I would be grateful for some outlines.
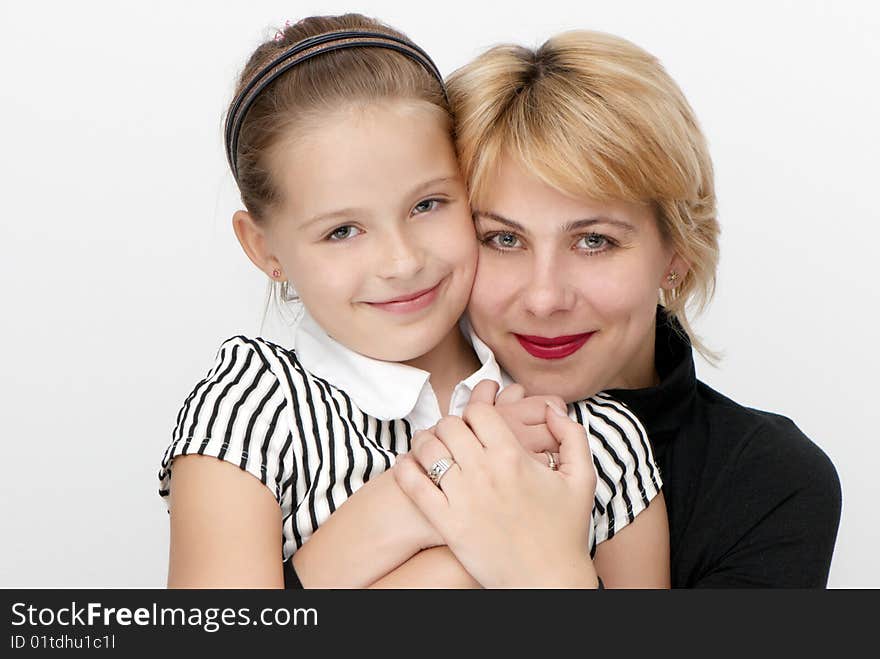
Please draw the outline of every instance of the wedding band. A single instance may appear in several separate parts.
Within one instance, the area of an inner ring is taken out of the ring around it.
[[[552,452],[548,450],[544,451],[548,458],[548,465],[550,470],[554,471],[558,470],[558,463]]]
[[[440,487],[440,482],[445,473],[456,463],[451,457],[447,458],[442,458],[434,462],[426,473],[435,486]]]

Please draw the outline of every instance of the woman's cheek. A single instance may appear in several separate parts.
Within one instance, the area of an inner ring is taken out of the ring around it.
[[[509,268],[505,272],[501,265],[499,259],[485,256],[480,249],[477,265],[475,278],[468,309],[471,316],[480,318],[489,317],[498,309],[502,309],[508,306],[507,299],[509,295],[509,291],[515,287],[515,271]]]
[[[640,263],[626,263],[612,264],[608,263],[592,268],[588,272],[584,272],[579,279],[587,284],[583,288],[584,296],[589,299],[594,307],[603,310],[607,313],[624,313],[633,311],[645,305],[654,307],[658,296],[656,283],[646,268],[640,267]]]

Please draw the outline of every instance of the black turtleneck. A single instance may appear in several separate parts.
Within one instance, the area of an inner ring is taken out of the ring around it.
[[[786,417],[740,406],[696,379],[691,346],[676,324],[658,308],[655,359],[660,385],[643,389],[615,389],[607,392],[630,407],[646,427],[663,480],[663,488],[669,517],[673,587],[825,587],[840,519],[841,493],[837,472],[827,456]]]

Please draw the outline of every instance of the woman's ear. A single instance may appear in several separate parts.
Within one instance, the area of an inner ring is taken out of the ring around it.
[[[269,250],[264,226],[259,222],[247,211],[239,210],[234,213],[232,220],[234,232],[243,249],[251,261],[270,278],[274,278],[273,272],[281,269],[280,263]]]
[[[670,290],[679,286],[684,279],[690,268],[689,263],[682,257],[678,253],[674,253],[670,261],[661,278],[660,287],[666,290]]]

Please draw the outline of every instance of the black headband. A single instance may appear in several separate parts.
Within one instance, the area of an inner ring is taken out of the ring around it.
[[[359,31],[355,30],[328,33],[315,36],[298,42],[280,54],[258,71],[237,96],[231,106],[227,118],[225,132],[225,143],[228,161],[234,177],[238,180],[237,151],[239,133],[244,119],[251,106],[260,93],[282,74],[296,65],[313,57],[338,50],[359,47],[378,47],[393,50],[410,58],[418,63],[437,79],[445,97],[446,91],[442,76],[434,63],[424,51],[412,42],[395,36],[376,32]],[[330,44],[322,48],[316,48],[325,44]],[[300,58],[296,56],[304,53]]]

